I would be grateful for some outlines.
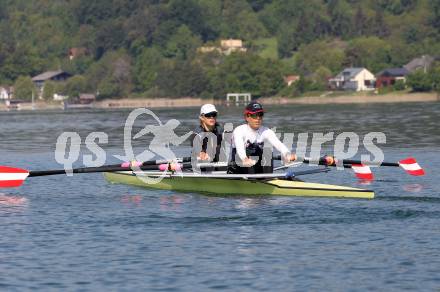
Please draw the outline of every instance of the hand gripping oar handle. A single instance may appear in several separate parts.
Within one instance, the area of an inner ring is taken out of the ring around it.
[[[56,175],[68,173],[91,173],[108,172],[125,171],[129,171],[133,169],[129,166],[121,166],[121,164],[114,164],[112,165],[107,165],[99,167],[88,167],[78,168],[67,170],[62,169],[56,170],[34,171],[29,171],[29,177]],[[139,166],[141,170],[156,170],[159,168],[156,166],[163,164],[167,164],[171,162],[168,160],[153,160],[149,161],[142,162]],[[178,158],[177,161],[182,163],[191,162],[191,157],[184,157],[182,158]]]
[[[172,163],[185,163],[193,161],[191,157],[184,157],[182,158],[177,158],[173,161],[174,160],[150,160],[152,161],[139,162],[139,166],[143,166],[156,165]],[[123,165],[121,164],[115,164],[111,165],[108,165],[108,167],[117,167]],[[128,163],[123,163],[126,164],[130,164]]]
[[[326,159],[324,158],[326,157],[322,157],[317,161],[311,160],[310,158],[304,157],[296,157],[298,158],[294,161],[305,163],[308,164],[312,164],[330,166],[337,166],[333,164],[328,164]],[[284,159],[280,156],[282,155],[280,155],[273,156],[273,159],[276,160],[282,160]],[[343,165],[344,163],[344,167],[348,166],[349,163],[346,163],[344,159]]]

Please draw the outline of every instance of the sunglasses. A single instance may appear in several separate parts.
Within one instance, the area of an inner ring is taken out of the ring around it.
[[[264,112],[259,112],[257,113],[251,113],[247,114],[247,116],[253,118],[253,119],[257,119],[258,117],[263,118],[264,114]]]
[[[204,117],[209,118],[216,118],[217,116],[217,112],[209,112],[211,113],[207,113],[203,115]]]

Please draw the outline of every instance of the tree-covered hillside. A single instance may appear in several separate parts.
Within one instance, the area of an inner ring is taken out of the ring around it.
[[[0,0],[0,84],[26,83],[26,78],[48,70],[62,69],[76,75],[65,84],[49,86],[52,91],[73,95],[79,92],[99,92],[99,98],[135,96],[200,96],[205,97],[220,96],[233,91],[250,92],[257,96],[270,96],[286,90],[282,77],[289,74],[299,74],[307,77],[308,86],[317,89],[324,87],[325,79],[347,66],[363,66],[375,73],[387,67],[401,66],[415,57],[425,54],[438,55],[440,51],[440,0],[161,0]],[[220,46],[220,39],[243,39],[247,52],[225,55],[216,51],[201,53],[198,47]],[[74,53],[74,58],[69,60],[69,51]]]

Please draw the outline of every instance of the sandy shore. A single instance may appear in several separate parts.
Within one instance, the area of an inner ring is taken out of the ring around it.
[[[8,108],[4,103],[0,103],[0,111],[19,110],[34,110],[32,109],[39,110],[51,110],[62,109],[64,108],[62,103],[61,102],[55,103],[49,103],[42,101],[37,101],[33,107],[31,102],[20,103],[16,108]]]
[[[106,100],[95,103],[95,107],[100,108],[135,108],[144,107],[148,108],[163,107],[193,107],[200,106],[206,103],[214,103],[213,99],[206,99],[196,98],[184,97],[182,98],[173,98],[175,99],[167,98],[143,99],[128,99],[130,98],[115,100]]]
[[[330,97],[321,97],[317,96],[313,97],[288,98],[280,97],[261,98],[258,100],[264,104],[341,104],[392,103],[419,102],[429,102],[440,101],[439,96],[435,93],[418,93],[414,94],[407,94],[367,95],[357,95]],[[184,97],[186,98],[174,99],[163,98],[151,99],[131,99],[109,100],[103,101],[96,103],[96,107],[103,108],[127,108],[148,107],[152,108],[157,107],[193,107],[200,106],[206,103],[222,104],[225,100],[218,100]]]
[[[259,101],[264,104],[270,105],[283,104],[356,104],[381,103],[395,103],[418,102],[431,102],[440,101],[439,96],[435,93],[417,93],[415,94],[398,94],[376,95],[357,95],[330,97],[322,97],[318,96],[312,97],[288,98],[280,97],[260,98]],[[169,107],[173,108],[186,107],[197,107],[206,103],[223,104],[224,100],[203,99],[199,98],[183,97],[185,98],[174,98],[134,99],[130,98],[106,100],[97,102],[92,106],[95,108],[136,108],[143,107],[150,108]],[[47,103],[43,101],[39,101],[33,106],[37,110],[63,109],[62,103]],[[32,103],[22,103],[19,107],[20,110],[32,110]],[[4,111],[8,110],[5,104],[0,103],[0,111]]]
[[[435,93],[415,93],[413,94],[407,94],[399,95],[395,94],[379,95],[360,95],[348,96],[326,97],[311,97],[289,98],[276,97],[266,98],[261,98],[260,101],[264,104],[356,104],[379,103],[395,103],[418,102],[429,102],[440,101],[439,96]]]

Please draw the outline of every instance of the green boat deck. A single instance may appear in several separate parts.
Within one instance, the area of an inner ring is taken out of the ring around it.
[[[176,176],[168,177],[164,177],[160,182],[153,184],[148,184],[143,180],[130,172],[122,173],[104,173],[105,178],[110,182],[130,185],[152,189],[170,190],[184,192],[209,193],[214,194],[237,195],[269,195],[284,196],[329,197],[360,198],[370,199],[374,198],[374,191],[342,186],[278,179],[256,180],[198,177],[180,177]]]

